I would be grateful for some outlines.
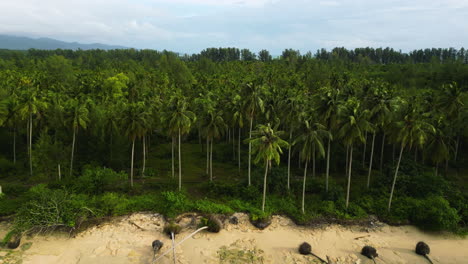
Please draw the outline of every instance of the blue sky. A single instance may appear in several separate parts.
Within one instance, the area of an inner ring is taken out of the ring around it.
[[[76,41],[84,43],[100,43],[121,45],[138,48],[163,49],[189,53],[198,52],[207,47],[229,47],[248,48],[256,52],[262,49],[268,49],[273,54],[279,54],[286,48],[297,49],[304,53],[322,48],[344,47],[348,48],[365,47],[390,47],[407,51],[419,48],[436,47],[468,47],[468,0],[321,0],[316,1],[296,0],[86,0],[75,1],[54,0],[0,0],[0,34],[7,34],[36,37],[48,37],[66,41]]]

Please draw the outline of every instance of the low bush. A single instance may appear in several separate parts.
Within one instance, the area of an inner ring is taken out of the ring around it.
[[[123,215],[130,212],[129,201],[125,195],[109,192],[101,196],[95,197],[93,203],[95,207],[98,211],[100,216],[116,216]]]
[[[82,175],[76,179],[73,187],[75,191],[88,194],[101,194],[107,191],[116,190],[124,188],[127,183],[127,174],[123,172],[116,172],[111,169],[107,168],[93,167],[89,166],[85,166]]]
[[[449,202],[440,196],[432,196],[422,200],[420,200],[417,205],[412,212],[410,218],[413,223],[422,228],[430,230],[455,230],[460,219],[456,209],[450,207]]]
[[[186,195],[181,192],[177,192],[167,191],[161,193],[161,213],[170,218],[172,218],[184,212],[191,211],[193,208],[193,204],[191,200],[187,199]]]
[[[234,213],[234,210],[230,207],[226,205],[213,202],[209,200],[205,199],[201,200],[199,200],[194,203],[194,209],[200,212],[210,214],[219,214],[230,215]]]

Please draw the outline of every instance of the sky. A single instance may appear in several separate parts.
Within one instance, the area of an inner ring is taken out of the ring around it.
[[[280,54],[283,49],[290,48],[299,50],[303,53],[323,48],[330,49],[337,47],[353,48],[360,47],[391,47],[397,50],[410,51],[414,49],[438,47],[446,48],[451,47],[468,47],[468,0],[294,0],[37,0],[0,0],[0,34],[34,37],[47,37],[70,42],[111,44],[144,49],[169,50],[184,53],[197,53],[208,47],[228,47],[247,48],[255,52],[266,49],[273,54]]]

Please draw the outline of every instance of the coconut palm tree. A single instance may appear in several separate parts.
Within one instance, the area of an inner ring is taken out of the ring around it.
[[[241,147],[240,149],[241,143],[241,132],[244,125],[244,117],[242,105],[242,99],[240,95],[236,94],[233,98],[232,105],[231,103],[233,115],[231,121],[232,119],[232,124],[234,128],[237,127],[238,129],[238,149],[237,153],[238,165],[238,171],[240,175],[241,167]]]
[[[188,109],[189,106],[187,100],[184,96],[179,93],[175,93],[171,98],[169,103],[171,112],[167,113],[164,120],[168,122],[169,132],[173,137],[177,135],[178,139],[178,143],[179,177],[179,192],[181,189],[182,176],[181,161],[181,136],[188,133],[196,120],[196,117],[194,113]]]
[[[342,103],[341,96],[341,90],[333,88],[329,86],[320,88],[316,96],[314,96],[314,105],[318,116],[322,117],[324,123],[328,131],[331,133],[337,129],[338,121],[338,117],[339,107]],[[331,141],[333,140],[333,136],[328,138],[327,146],[326,177],[326,183],[325,188],[328,193],[329,179],[329,174],[331,150]]]
[[[136,138],[140,138],[144,136],[149,128],[148,124],[150,121],[150,113],[147,106],[142,102],[135,102],[133,103],[129,103],[125,105],[122,114],[120,121],[125,132],[132,142],[131,158],[130,179],[130,183],[133,188],[133,179],[134,157],[134,152],[135,142]]]
[[[20,78],[19,84],[21,88],[19,96],[18,104],[18,108],[17,110],[20,116],[23,120],[27,120],[28,147],[29,162],[30,172],[31,177],[33,172],[32,167],[32,145],[33,123],[33,119],[35,115],[39,119],[43,110],[47,109],[48,105],[43,99],[41,95],[37,86],[31,78],[24,76]]]
[[[204,127],[205,133],[209,143],[210,141],[209,169],[210,181],[214,180],[213,179],[212,165],[213,149],[213,139],[218,139],[223,135],[224,135],[227,128],[227,126],[223,118],[223,112],[214,110],[215,111],[210,111],[208,114],[208,118],[207,122]]]
[[[392,199],[400,165],[400,164],[404,149],[407,147],[411,148],[412,146],[417,145],[423,146],[427,141],[428,133],[435,133],[434,127],[425,120],[422,113],[415,107],[413,103],[405,103],[401,114],[402,118],[398,121],[394,122],[395,135],[394,140],[400,144],[400,151],[396,167],[393,181],[390,194],[388,206],[388,211],[390,211]]]
[[[370,114],[369,110],[363,110],[360,105],[360,102],[354,97],[349,98],[344,106],[340,108],[340,112],[339,113],[341,117],[340,128],[337,133],[337,135],[343,142],[349,150],[349,158],[347,171],[348,175],[347,187],[346,202],[346,208],[348,208],[350,195],[350,187],[352,167],[353,155],[353,149],[355,144],[361,142],[361,143],[365,141],[364,134],[365,131],[373,131],[373,128],[371,124],[368,120],[369,114]]]
[[[79,100],[75,98],[71,98],[66,104],[69,110],[70,114],[70,125],[73,131],[73,136],[71,153],[70,166],[69,176],[72,176],[73,169],[73,165],[76,140],[76,134],[78,133],[78,129],[81,128],[86,129],[89,121],[88,115],[89,113],[86,100],[84,99]]]
[[[331,137],[331,133],[326,130],[325,126],[319,123],[315,123],[311,120],[305,120],[303,123],[303,127],[300,131],[300,135],[294,142],[294,144],[300,144],[300,156],[303,161],[305,161],[304,172],[303,188],[302,193],[302,212],[305,213],[305,191],[307,171],[308,163],[312,157],[313,163],[313,169],[315,173],[315,157],[322,157],[325,155],[324,142],[327,138]]]
[[[249,144],[248,165],[248,186],[252,185],[251,184],[251,164],[252,140],[251,142],[252,134],[253,122],[255,115],[259,112],[264,112],[264,102],[262,98],[263,86],[256,83],[252,83],[247,83],[244,87],[242,96],[244,100],[244,110],[250,122],[249,131],[249,141],[248,139]]]
[[[249,140],[252,146],[253,154],[256,154],[254,161],[257,164],[263,162],[265,165],[265,170],[263,191],[262,206],[262,211],[264,211],[265,207],[266,192],[267,180],[268,169],[272,167],[272,161],[279,165],[280,161],[280,154],[282,154],[282,148],[288,147],[288,143],[279,137],[284,133],[281,131],[276,131],[269,123],[266,125],[259,125],[256,130],[252,132],[252,136]]]

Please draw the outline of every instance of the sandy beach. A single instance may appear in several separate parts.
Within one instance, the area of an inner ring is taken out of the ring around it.
[[[239,224],[230,224],[227,218],[224,222],[224,229],[217,233],[202,232],[187,240],[176,250],[176,263],[321,263],[314,256],[303,256],[298,253],[298,245],[303,242],[312,244],[312,251],[324,259],[328,257],[336,263],[372,263],[372,261],[359,254],[363,245],[370,245],[376,248],[379,254],[378,263],[428,263],[426,259],[414,253],[415,244],[422,240],[431,246],[431,257],[435,263],[468,263],[468,239],[448,234],[432,234],[423,232],[412,226],[403,226],[395,227],[380,223],[373,229],[357,226],[346,227],[338,225],[329,225],[318,228],[297,226],[287,218],[279,216],[273,216],[271,225],[264,230],[259,230],[250,224],[247,214],[234,214],[239,220]],[[151,263],[153,259],[151,244],[153,240],[158,239],[165,242],[160,254],[170,248],[171,240],[161,232],[166,221],[159,214],[138,213],[129,216],[119,217],[84,231],[71,238],[65,233],[34,236],[23,239],[20,247],[12,251],[1,249],[0,254],[0,263],[15,263],[20,260],[25,264],[65,264],[88,263],[93,264],[116,263]],[[182,217],[179,222],[184,231],[176,237],[176,242],[181,240],[196,229],[197,217]],[[161,258],[157,263],[173,263],[172,252]],[[0,235],[6,234],[6,226],[2,224]]]

